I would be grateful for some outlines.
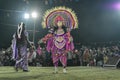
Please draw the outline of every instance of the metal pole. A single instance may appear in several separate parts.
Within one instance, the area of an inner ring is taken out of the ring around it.
[[[35,23],[36,21],[34,19],[34,24],[33,35],[33,41],[35,44],[35,30],[36,32],[35,27]]]

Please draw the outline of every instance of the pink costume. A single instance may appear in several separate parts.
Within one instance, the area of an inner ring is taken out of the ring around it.
[[[67,52],[73,50],[74,48],[73,39],[71,35],[70,36],[70,32],[73,28],[74,29],[78,27],[78,22],[77,18],[75,14],[70,8],[60,7],[55,7],[55,8],[48,10],[43,17],[43,23],[42,21],[43,28],[47,28],[50,29],[50,33],[48,34],[37,43],[41,44],[39,43],[45,43],[47,44],[46,49],[47,47],[47,51],[52,53],[52,58],[54,66],[57,67],[58,65],[58,61],[60,60],[64,68],[66,67],[67,63]],[[38,51],[40,52],[40,48]],[[67,71],[62,71],[65,72]]]
[[[58,61],[60,60],[63,66],[65,67],[67,63],[67,51],[73,50],[74,48],[73,42],[71,40],[70,42],[71,35],[70,37],[69,33],[64,33],[66,34],[57,35],[59,34],[52,34],[54,35],[50,37],[47,42],[47,49],[50,53],[51,50],[52,54],[52,58],[54,66],[58,66]],[[61,38],[61,40],[58,39]]]

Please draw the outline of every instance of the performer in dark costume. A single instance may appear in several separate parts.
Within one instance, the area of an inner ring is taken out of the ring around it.
[[[23,69],[24,72],[28,72],[28,62],[27,49],[27,45],[31,43],[30,42],[28,39],[28,32],[25,31],[25,24],[22,22],[18,24],[18,28],[14,35],[13,34],[12,46],[13,54],[12,58],[16,61],[15,68],[17,72],[19,67],[20,68]]]

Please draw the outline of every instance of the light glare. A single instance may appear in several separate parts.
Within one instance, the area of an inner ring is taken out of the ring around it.
[[[25,19],[29,19],[29,17],[30,17],[28,13],[25,13],[24,17]]]

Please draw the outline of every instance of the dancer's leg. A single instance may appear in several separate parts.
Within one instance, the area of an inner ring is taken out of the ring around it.
[[[66,72],[67,60],[67,55],[64,53],[63,53],[60,58],[60,60],[63,66],[63,72],[66,73],[67,71]]]
[[[55,69],[55,73],[59,72],[58,71],[57,67],[58,67],[59,58],[58,54],[54,54],[53,56],[52,54],[52,58]]]

